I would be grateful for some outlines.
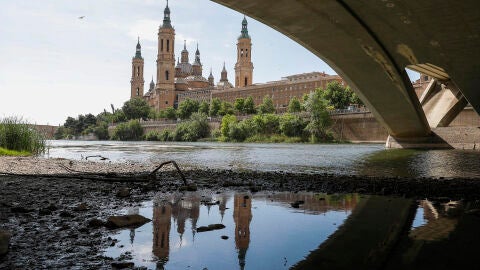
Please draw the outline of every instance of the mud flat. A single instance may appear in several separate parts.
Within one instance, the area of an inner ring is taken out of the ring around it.
[[[108,237],[110,230],[101,225],[111,216],[116,215],[125,207],[140,206],[143,201],[151,200],[157,193],[171,193],[185,190],[183,182],[175,170],[164,170],[159,173],[157,179],[149,182],[116,182],[114,178],[107,181],[97,181],[84,179],[81,172],[100,173],[116,172],[120,175],[133,172],[146,174],[156,168],[155,164],[92,162],[82,162],[57,159],[15,158],[0,158],[0,228],[11,235],[8,253],[0,258],[0,269],[41,269],[45,268],[60,269],[111,269],[113,263],[119,260],[128,261],[128,256],[124,258],[107,258],[102,255],[102,249],[115,244],[115,239]],[[200,190],[214,190],[218,192],[234,190],[253,192],[262,191],[309,191],[329,193],[356,193],[390,195],[415,198],[473,199],[480,198],[480,179],[380,178],[318,174],[218,170],[187,168],[182,168],[189,184]],[[17,174],[19,175],[6,175],[1,173]]]

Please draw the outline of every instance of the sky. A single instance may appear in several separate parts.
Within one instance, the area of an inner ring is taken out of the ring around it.
[[[158,29],[162,22],[166,0],[17,0],[13,1],[1,0],[0,16],[0,77],[0,117],[19,116],[32,123],[56,125],[63,124],[67,117],[90,113],[97,114],[105,109],[110,110],[110,103],[119,109],[130,96],[131,62],[139,36],[144,59],[145,92],[156,70],[157,40]],[[185,39],[192,60],[198,43],[203,65],[203,76],[208,77],[211,68],[216,81],[220,79],[220,72],[225,62],[230,82],[234,81],[234,65],[236,61],[236,41],[241,29],[242,14],[207,0],[170,0],[171,20],[176,31],[175,56],[179,57]],[[254,65],[253,82],[260,83],[276,80],[288,75],[316,71],[336,74],[329,66],[313,54],[284,35],[259,22],[247,17],[249,32],[252,39],[252,61]]]

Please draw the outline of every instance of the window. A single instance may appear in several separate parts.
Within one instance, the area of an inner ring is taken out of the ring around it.
[[[136,71],[137,69],[136,76],[139,77],[140,73],[140,69],[138,66],[137,68]]]
[[[163,51],[164,43],[163,44],[163,39],[161,39],[161,51]]]
[[[244,85],[247,86],[248,80],[247,76],[246,78],[245,76]]]
[[[248,57],[248,49],[246,49],[246,57]]]
[[[429,77],[426,75],[425,77],[424,75],[424,80],[427,81],[428,81]]]
[[[169,47],[170,43],[169,41],[171,40],[167,40],[167,52],[169,52],[169,48],[170,46]]]
[[[139,89],[137,86],[136,92],[136,96],[139,96],[140,94]]]
[[[169,71],[165,71],[165,77],[168,82],[169,79]]]
[[[168,105],[168,101],[164,101],[166,102],[164,103]]]

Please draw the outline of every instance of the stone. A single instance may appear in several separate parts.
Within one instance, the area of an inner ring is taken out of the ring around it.
[[[67,211],[62,211],[59,215],[60,217],[65,218],[71,218],[75,216],[71,213]]]
[[[133,227],[139,227],[151,221],[151,220],[140,215],[136,214],[133,215],[115,216],[113,216],[109,217],[106,224],[105,225],[110,228],[114,228]]]
[[[0,257],[3,256],[8,253],[10,238],[11,238],[11,234],[9,232],[0,230]]]
[[[116,196],[120,198],[125,198],[130,196],[131,194],[131,190],[128,188],[121,188],[121,189],[117,191]]]
[[[94,218],[95,219],[91,219],[88,223],[88,227],[91,227],[96,228],[101,227],[105,225],[105,222],[101,220]]]
[[[76,206],[74,210],[77,211],[87,211],[88,209],[88,205],[85,203],[81,203],[77,206]]]
[[[197,227],[197,232],[203,232],[217,230],[224,229],[225,227],[225,225],[221,224],[213,224],[206,226],[202,226],[198,228]]]
[[[130,269],[134,267],[134,263],[133,262],[117,261],[116,262],[112,262],[111,265],[113,269],[125,269],[130,268]]]
[[[198,187],[194,184],[192,184],[185,186],[181,186],[179,187],[179,191],[197,191]]]
[[[28,209],[24,207],[20,206],[15,206],[10,209],[12,213],[29,213],[35,211],[32,209]]]

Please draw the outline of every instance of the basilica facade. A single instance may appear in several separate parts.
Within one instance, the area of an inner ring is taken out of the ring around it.
[[[146,100],[149,105],[158,111],[171,107],[177,108],[178,104],[187,99],[210,102],[212,98],[218,98],[223,101],[234,102],[236,98],[244,98],[252,96],[256,105],[260,104],[267,95],[271,97],[278,111],[282,111],[287,106],[290,99],[294,97],[299,98],[319,87],[324,88],[330,81],[337,81],[343,84],[343,80],[337,75],[330,75],[318,72],[307,73],[288,76],[278,81],[259,84],[253,84],[252,43],[248,30],[248,22],[244,16],[241,30],[237,42],[237,61],[235,65],[235,87],[228,81],[227,70],[224,63],[220,78],[216,84],[211,69],[208,78],[203,77],[203,69],[198,44],[192,63],[185,42],[179,58],[175,59],[175,30],[172,25],[170,16],[171,12],[168,3],[164,11],[163,24],[159,27],[158,38],[158,51],[156,63],[157,70],[155,83],[152,77],[148,91],[144,93],[144,62],[141,52],[140,40],[138,41],[135,55],[132,60],[131,98],[141,97]]]

